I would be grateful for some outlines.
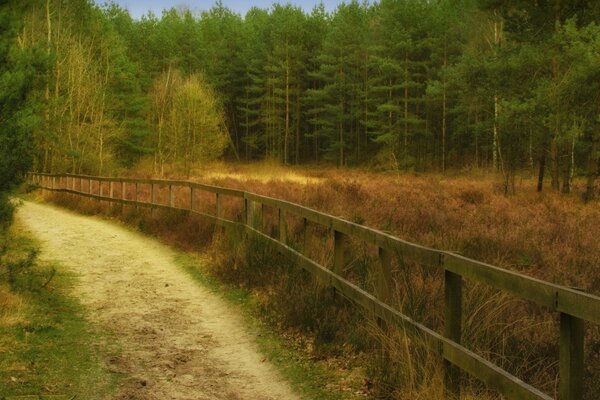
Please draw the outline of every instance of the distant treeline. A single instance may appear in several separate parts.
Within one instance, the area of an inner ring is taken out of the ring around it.
[[[331,14],[319,6],[309,13],[290,5],[275,5],[269,10],[254,8],[242,17],[218,3],[209,11],[200,13],[184,9],[165,10],[161,17],[149,14],[136,21],[115,3],[99,8],[87,0],[30,0],[17,41],[20,48],[37,48],[46,66],[45,78],[36,80],[39,123],[35,129],[35,165],[38,170],[100,173],[116,166],[130,167],[142,159],[152,160],[157,173],[165,163],[192,164],[220,156],[250,160],[269,158],[285,164],[324,163],[343,166],[362,165],[376,168],[425,171],[482,167],[501,171],[506,192],[514,190],[514,172],[527,170],[538,178],[541,191],[545,173],[554,189],[569,192],[573,176],[587,175],[591,192],[598,169],[600,127],[600,2],[589,0],[550,0],[539,2],[524,0],[385,0],[372,4],[356,2],[341,5]]]

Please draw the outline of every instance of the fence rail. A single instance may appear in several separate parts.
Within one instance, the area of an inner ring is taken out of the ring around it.
[[[293,203],[244,191],[185,181],[102,177],[79,175],[30,173],[28,177],[31,183],[45,190],[68,193],[118,204],[184,211],[209,218],[215,224],[240,229],[269,241],[279,252],[291,257],[301,267],[371,314],[393,325],[401,327],[408,335],[422,339],[431,350],[439,354],[445,361],[445,385],[448,398],[456,398],[460,393],[459,370],[466,372],[510,399],[553,399],[547,395],[461,345],[462,297],[463,279],[487,285],[542,306],[560,315],[559,372],[558,400],[579,400],[583,398],[584,351],[585,321],[600,325],[600,297],[510,271],[449,252],[437,250],[411,243],[375,229],[354,223]],[[390,298],[389,279],[391,266],[390,255],[399,255],[404,259],[443,270],[445,287],[444,333],[440,334],[406,316],[388,304]],[[331,230],[333,234],[334,250],[333,268],[329,269],[289,246],[286,225],[288,215],[294,215]],[[344,251],[350,237],[377,247],[379,256],[377,289],[371,294],[340,276],[345,264]],[[278,239],[261,232],[261,209],[265,206],[275,209],[278,214]],[[241,222],[223,218],[222,196],[237,198],[244,203]],[[196,190],[215,194],[215,208],[212,214],[193,209]],[[189,188],[190,201],[187,207],[175,207],[174,188]],[[168,204],[157,204],[156,187],[169,187]],[[139,185],[151,185],[151,201],[142,201],[139,197]],[[135,199],[126,199],[127,184],[135,184]],[[120,198],[115,197],[115,184],[121,185]],[[103,189],[103,181],[109,184],[108,194]],[[93,182],[97,182],[97,193],[93,192]]]

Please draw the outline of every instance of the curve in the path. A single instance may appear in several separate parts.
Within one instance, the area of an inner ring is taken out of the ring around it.
[[[41,255],[43,259],[57,261],[68,270],[78,275],[75,292],[89,311],[90,319],[100,327],[115,332],[123,356],[109,361],[118,364],[110,367],[124,370],[132,378],[118,390],[117,398],[146,400],[163,399],[183,400],[210,399],[236,400],[299,399],[289,387],[257,351],[250,335],[244,328],[243,319],[221,299],[196,283],[174,263],[175,252],[155,240],[136,233],[108,221],[79,215],[50,205],[31,202],[25,202],[18,212],[18,218],[24,227],[41,241]]]

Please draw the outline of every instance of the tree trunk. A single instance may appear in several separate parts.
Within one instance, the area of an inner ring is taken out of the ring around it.
[[[554,134],[551,139],[550,148],[551,173],[552,177],[552,189],[558,191],[559,189],[559,166],[558,147],[557,140]]]
[[[409,92],[408,87],[409,83],[408,74],[408,56],[406,53],[405,58],[405,67],[404,74],[405,72],[404,80],[405,78],[404,97],[404,151],[406,156],[408,144],[408,100]]]
[[[296,140],[295,147],[295,164],[298,165],[300,161],[300,149],[301,143],[300,126],[301,114],[300,97],[297,93],[296,98],[296,105],[295,128],[295,136]]]
[[[493,140],[492,153],[493,167],[495,170],[499,170],[501,166],[500,156],[499,141],[499,130],[498,126],[499,106],[499,100],[497,90],[494,93],[494,111],[493,134]],[[500,24],[496,18],[494,24],[494,38],[495,52],[497,49],[500,44]]]
[[[591,152],[589,158],[587,170],[587,176],[586,191],[584,194],[583,199],[586,203],[592,200],[596,197],[595,182],[598,175],[599,167],[599,150],[600,134],[596,134],[593,139],[591,147]]]
[[[554,130],[551,141],[551,162],[552,184],[552,188],[557,191],[560,189],[559,176],[560,172],[559,159],[559,151],[557,142],[560,137],[561,130],[560,107],[560,101],[558,93],[560,82],[560,67],[558,58],[560,54],[560,49],[555,49],[555,53],[552,62],[552,68],[554,84],[554,92],[553,96],[554,110]],[[555,34],[558,36],[560,32],[561,10],[560,0],[555,3]]]
[[[442,141],[442,172],[445,173],[446,171],[446,146],[447,124],[447,97],[446,86],[445,69],[447,66],[447,42],[445,38],[444,43],[444,61],[443,59],[444,75],[442,85]]]
[[[44,97],[45,102],[44,119],[44,159],[43,172],[52,172],[49,167],[50,161],[49,159],[50,155],[50,148],[51,144],[48,137],[50,129],[49,125],[50,123],[50,109],[49,105],[50,101],[50,79],[46,79]],[[50,0],[46,0],[46,14],[47,32],[46,53],[49,57],[51,52],[52,30],[50,7]]]
[[[563,180],[562,193],[565,194],[569,194],[571,191],[571,164],[568,162],[563,163],[564,167],[563,168]]]
[[[284,154],[283,161],[284,165],[288,164],[288,148],[290,129],[290,106],[289,83],[289,77],[290,73],[289,69],[289,64],[288,45],[286,40],[286,53],[285,76],[285,122],[284,145]]]
[[[540,155],[539,166],[538,180],[537,187],[537,192],[542,192],[543,188],[543,184],[545,171],[546,157],[547,152],[546,145],[544,144]]]

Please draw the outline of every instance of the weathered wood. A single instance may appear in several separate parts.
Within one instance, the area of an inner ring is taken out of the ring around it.
[[[245,193],[245,197],[251,200],[256,201],[275,208],[280,208],[288,212],[299,216],[324,227],[334,229],[340,232],[360,239],[368,244],[379,246],[391,251],[395,254],[411,260],[431,266],[439,266],[439,257],[442,252],[422,246],[414,244],[365,226],[360,225],[296,204],[285,201],[251,193]]]
[[[287,245],[287,226],[286,222],[285,213],[282,209],[278,208],[278,216],[279,224],[278,222],[279,237],[279,241],[282,243]]]
[[[246,213],[247,211],[246,224],[248,226],[253,226],[254,214],[253,205],[253,201],[246,199]]]
[[[155,204],[157,203],[156,198],[156,186],[153,182],[151,185],[151,204]]]
[[[190,186],[190,207],[189,207],[192,212],[194,209],[194,200],[195,188],[192,186]]]
[[[99,182],[99,196],[102,197],[103,197],[103,187],[102,182]]]
[[[334,251],[333,272],[341,276],[346,266],[345,254],[348,240],[346,235],[338,231],[334,230]]]
[[[110,181],[109,186],[109,197],[112,199],[114,196],[114,182],[112,181]]]
[[[450,271],[445,271],[445,290],[444,335],[446,338],[458,344],[461,344],[462,324],[462,277]],[[454,366],[446,360],[444,364],[444,385],[446,398],[454,400],[460,399],[460,371]]]
[[[265,222],[264,216],[265,206],[263,203],[254,203],[255,210],[254,211],[255,226],[254,228],[260,230],[258,231],[264,232]]]
[[[446,339],[442,344],[442,354],[445,359],[490,387],[495,389],[507,399],[514,400],[551,400],[553,398],[510,374],[499,367],[477,355],[463,347]]]
[[[218,192],[215,194],[216,200],[216,214],[215,214],[217,218],[220,218],[222,214],[221,205],[221,198],[219,193]]]
[[[391,287],[392,283],[391,271],[392,267],[392,256],[390,252],[383,248],[378,248],[378,263],[376,263],[376,275],[375,279],[376,285],[375,284],[376,296],[385,303],[390,304],[393,299]]]
[[[125,181],[121,181],[121,198],[122,200],[126,200],[126,183]]]
[[[189,187],[193,186],[197,189],[214,193],[218,192],[224,195],[243,198],[244,196],[244,192],[240,190],[220,187],[219,186],[209,185],[187,181],[166,180],[158,179],[147,179],[129,178],[105,177],[82,175],[64,174],[64,176],[68,176],[77,177],[82,179],[86,179],[90,178],[101,181],[126,182],[126,183],[153,184],[166,186],[170,185],[175,186]],[[41,176],[50,174],[38,174]]]
[[[309,250],[310,234],[309,230],[308,219],[307,218],[303,218],[303,251],[304,255],[308,255],[310,248]]]
[[[169,184],[169,206],[171,207],[175,207],[174,195],[173,186],[172,184]]]
[[[600,297],[581,292],[562,286],[557,285],[481,262],[470,259],[451,253],[445,253],[443,260],[443,266],[447,270],[479,283],[483,283],[493,287],[513,294],[518,297],[529,300],[553,310],[566,313],[600,325]]]
[[[259,224],[258,226],[261,231],[264,232],[266,231],[266,220],[264,216],[265,214],[265,205],[264,203],[260,203],[259,212],[258,211],[259,217]]]
[[[254,229],[247,227],[248,232],[262,237],[270,241],[278,251],[294,259],[298,265],[312,274],[320,280],[336,288],[337,292],[364,309],[370,314],[375,314],[391,324],[396,325],[412,338],[421,342],[435,352],[441,352],[444,358],[490,386],[496,389],[508,399],[539,400],[552,400],[550,396],[543,393],[537,389],[513,376],[482,357],[409,318],[348,281],[291,248],[268,236]]]
[[[584,338],[585,334],[584,321],[576,317],[564,313],[560,313],[560,343],[559,366],[559,400],[574,400],[583,399],[584,357]]]
[[[253,202],[253,220],[252,227],[255,229],[259,230],[262,226],[262,212],[261,214],[262,208],[262,203]]]

